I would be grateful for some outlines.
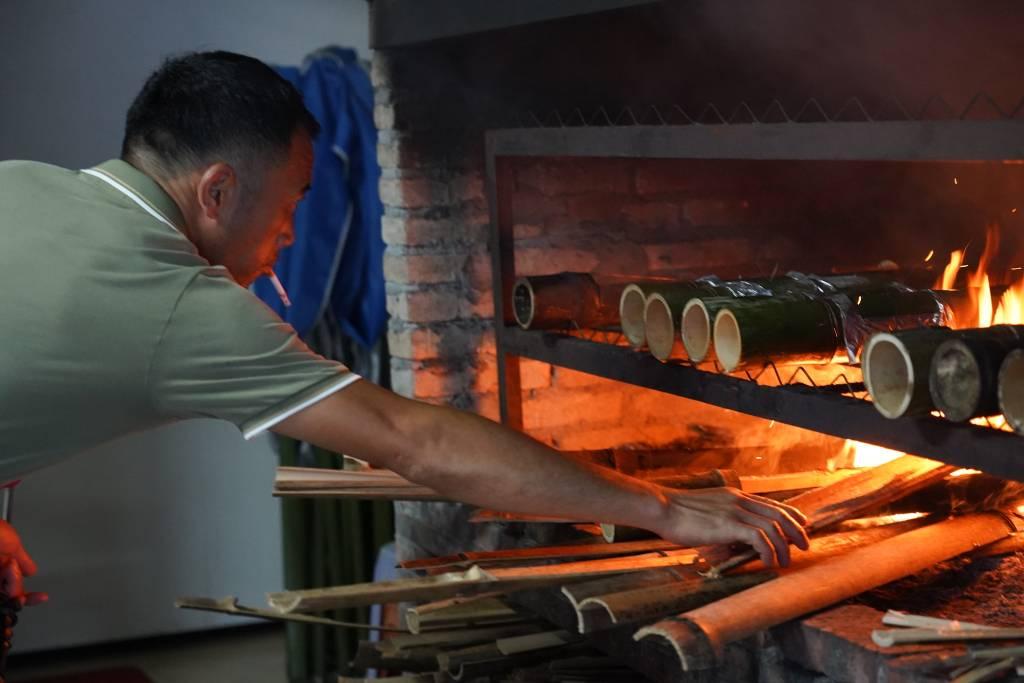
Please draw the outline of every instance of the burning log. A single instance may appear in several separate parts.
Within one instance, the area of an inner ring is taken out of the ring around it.
[[[515,283],[512,296],[512,308],[516,322],[524,329],[598,328],[616,325],[618,321],[616,308],[622,288],[612,283],[602,286],[590,274],[566,272],[552,275],[521,277]]]
[[[1024,350],[1018,349],[1008,354],[1001,366],[998,379],[998,400],[1001,411],[1008,424],[1019,434],[1024,434]]]
[[[1008,517],[995,513],[980,513],[945,521],[906,533],[788,573],[777,579],[641,629],[633,636],[637,641],[650,638],[668,645],[677,654],[681,668],[686,671],[708,669],[720,661],[726,645],[810,612],[818,610],[867,590],[911,574],[974,549],[977,545],[991,543],[1006,537],[1015,531]]]
[[[778,297],[767,299],[735,300],[716,314],[713,335],[716,355],[726,372],[768,363],[822,364],[832,362],[842,348],[840,312],[826,300]]]
[[[1000,412],[997,387],[1000,368],[1007,355],[1013,350],[1024,346],[1024,326],[999,325],[989,328],[972,331],[972,336],[962,336],[944,341],[936,350],[931,361],[929,377],[930,394],[935,406],[943,412],[947,420],[966,421],[974,417],[994,415]]]

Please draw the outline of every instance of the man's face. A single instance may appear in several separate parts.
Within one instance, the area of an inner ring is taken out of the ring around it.
[[[294,136],[286,163],[269,168],[257,183],[259,190],[244,198],[240,207],[223,226],[229,241],[224,251],[222,262],[241,285],[247,286],[258,277],[269,274],[280,250],[294,242],[294,215],[297,205],[309,188],[312,176],[313,152],[310,137],[302,132]]]

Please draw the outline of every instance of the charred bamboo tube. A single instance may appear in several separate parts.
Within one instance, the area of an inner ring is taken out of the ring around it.
[[[998,394],[998,377],[1000,368],[1007,355],[1016,348],[1024,347],[1024,326],[998,325],[984,331],[978,330],[979,336],[948,339],[936,349],[931,362],[929,378],[930,393],[935,406],[943,412],[946,419],[954,421],[966,421],[975,417],[993,415],[1000,413]]]
[[[779,297],[734,301],[716,314],[713,336],[716,354],[725,371],[730,372],[746,367],[762,365],[770,361],[777,363],[816,364],[830,363],[842,348],[841,324],[838,310],[827,301],[816,299],[800,299]]]
[[[998,398],[1001,411],[1008,424],[1019,434],[1024,434],[1024,350],[1018,349],[1009,353],[1004,360],[1000,369],[998,380]]]
[[[619,297],[619,291],[612,283],[602,288],[591,274],[566,272],[552,275],[521,277],[515,283],[512,295],[512,308],[516,322],[524,329],[556,329],[570,327],[588,328],[609,326],[617,324],[618,318],[615,308]]]
[[[981,513],[952,519],[909,532],[785,574],[777,579],[639,630],[633,638],[638,641],[649,638],[661,641],[676,652],[683,671],[708,669],[720,662],[726,645],[810,612],[818,610],[867,590],[898,579],[969,551],[980,544],[993,543],[1015,531],[1007,518],[997,513]]]

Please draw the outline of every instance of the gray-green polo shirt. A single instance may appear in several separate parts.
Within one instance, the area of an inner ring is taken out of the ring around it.
[[[315,355],[277,315],[233,280],[225,268],[210,265],[176,226],[184,225],[176,205],[157,183],[128,164],[115,159],[81,172],[33,162],[0,162],[0,481],[8,480],[126,434],[189,418],[214,417],[235,423],[247,439],[359,379],[342,365]]]

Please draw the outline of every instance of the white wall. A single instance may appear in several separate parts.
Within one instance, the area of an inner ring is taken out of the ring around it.
[[[173,610],[175,595],[238,596],[262,606],[264,592],[282,587],[279,508],[270,495],[275,458],[268,438],[247,445],[229,424],[197,421],[126,439],[29,477],[19,489],[15,503],[15,524],[42,570],[28,585],[51,593],[51,603],[25,612],[14,635],[16,653],[238,623],[230,618]],[[89,166],[118,154],[126,108],[148,74],[168,55],[196,49],[225,49],[250,54],[272,63],[297,65],[309,51],[331,43],[351,47],[368,57],[367,3],[359,0],[0,0],[0,159],[27,158],[75,168]]]

